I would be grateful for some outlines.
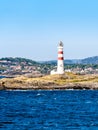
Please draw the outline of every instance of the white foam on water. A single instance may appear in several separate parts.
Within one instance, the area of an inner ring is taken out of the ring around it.
[[[40,96],[42,94],[38,93],[37,96]]]
[[[87,101],[84,103],[89,104],[93,103],[91,102],[93,101]]]

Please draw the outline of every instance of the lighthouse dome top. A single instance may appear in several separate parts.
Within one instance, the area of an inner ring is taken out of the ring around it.
[[[63,47],[63,42],[61,40],[59,43],[59,46]]]

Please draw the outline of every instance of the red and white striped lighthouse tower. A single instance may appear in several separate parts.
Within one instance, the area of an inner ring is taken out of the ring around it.
[[[63,49],[63,44],[61,40],[58,47],[58,55],[57,68],[57,74],[64,74],[64,62]]]

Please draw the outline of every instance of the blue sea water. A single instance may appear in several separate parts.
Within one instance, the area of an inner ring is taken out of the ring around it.
[[[73,90],[69,90],[67,91],[0,91],[0,130],[98,130],[98,91],[92,90],[83,90],[79,91]]]
[[[5,76],[1,76],[0,74],[0,79],[5,78],[7,77]]]

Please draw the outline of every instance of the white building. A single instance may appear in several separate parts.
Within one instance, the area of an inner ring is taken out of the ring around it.
[[[62,44],[61,40],[58,46],[58,57],[57,66],[57,70],[53,69],[55,70],[52,70],[50,74],[52,75],[55,74],[64,74],[64,62],[63,49],[63,42]]]

